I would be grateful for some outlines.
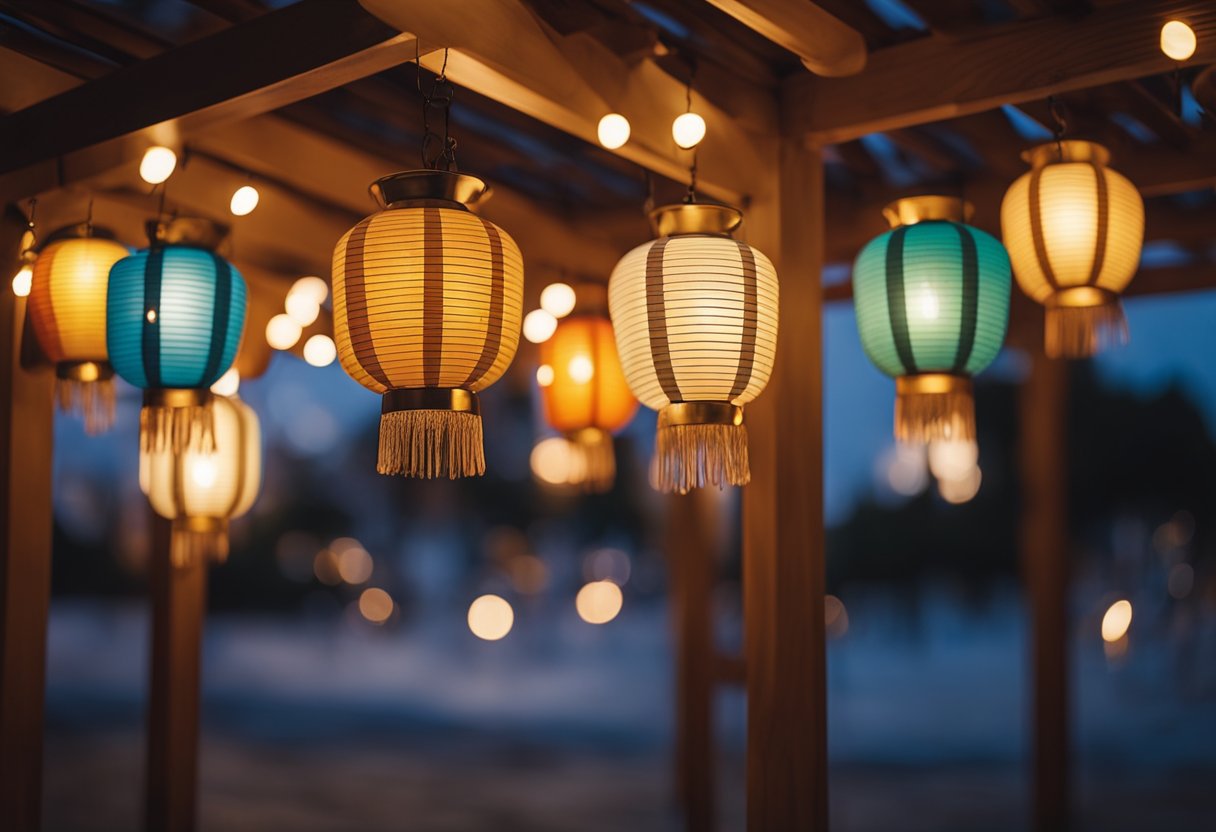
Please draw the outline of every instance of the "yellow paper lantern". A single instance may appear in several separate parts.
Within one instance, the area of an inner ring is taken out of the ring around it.
[[[212,407],[215,448],[211,451],[196,447],[175,451],[168,443],[157,448],[143,447],[140,458],[140,485],[157,515],[173,521],[172,559],[175,564],[183,566],[204,555],[220,562],[226,558],[228,521],[244,514],[252,507],[261,486],[261,450],[260,427],[256,413],[236,397],[215,396]]]
[[[383,396],[377,471],[419,477],[458,477],[484,474],[484,455],[477,393],[501,377],[516,352],[522,316],[523,264],[518,247],[505,232],[467,209],[488,191],[481,179],[442,171],[426,170],[400,173],[378,180],[372,188],[386,207],[360,222],[339,240],[334,254],[333,281],[335,339],[342,367],[358,382]]]
[[[704,485],[746,484],[750,478],[743,407],[763,390],[771,374],[775,354],[778,318],[778,279],[772,264],[764,254],[729,236],[742,222],[741,212],[723,205],[689,203],[657,208],[650,217],[660,237],[633,249],[616,265],[609,283],[609,306],[619,354],[629,386],[642,403],[660,412],[656,450],[659,488],[683,493]]]
[[[83,415],[86,431],[91,434],[105,431],[112,425],[114,417],[113,369],[109,362],[106,337],[106,298],[111,266],[128,255],[128,249],[113,240],[93,235],[92,229],[83,226],[70,232],[85,235],[54,240],[45,246],[34,261],[28,306],[33,331],[43,352],[56,367],[57,399],[62,410],[74,410]]]
[[[615,457],[611,435],[627,426],[639,405],[630,390],[617,354],[612,325],[604,313],[604,289],[597,286],[580,286],[577,292],[578,301],[572,314],[560,321],[553,336],[540,346],[541,366],[550,369],[537,377],[548,382],[540,386],[545,418],[549,425],[563,433],[582,457],[580,485],[590,492],[603,492],[611,487],[615,474]]]
[[[1127,327],[1119,297],[1137,271],[1144,231],[1144,202],[1131,182],[1108,167],[1109,153],[1103,146],[1091,142],[1070,140],[1041,145],[1023,155],[1033,169],[1015,181],[1005,196],[1001,210],[1002,232],[1018,284],[1029,297],[1046,307],[1045,350],[1050,357],[1085,357],[1095,353],[1108,343],[1123,344],[1127,339]]]

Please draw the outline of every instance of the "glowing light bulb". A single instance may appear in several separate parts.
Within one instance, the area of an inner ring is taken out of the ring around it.
[[[704,119],[696,113],[688,112],[679,115],[672,123],[672,134],[676,144],[683,149],[690,149],[698,145],[703,139],[706,133],[706,125]]]
[[[514,615],[511,605],[504,599],[497,595],[487,594],[476,598],[469,607],[467,619],[470,630],[476,637],[489,641],[496,641],[506,636],[513,627]]]
[[[602,146],[608,149],[616,149],[622,146],[628,141],[631,131],[629,122],[624,116],[617,113],[611,113],[602,117],[597,128],[598,139]]]
[[[1176,61],[1186,61],[1194,55],[1197,47],[1197,38],[1193,29],[1185,22],[1178,20],[1171,20],[1164,24],[1160,33],[1160,48],[1166,56]]]
[[[359,597],[358,606],[360,612],[368,622],[379,625],[384,623],[392,614],[394,607],[394,602],[387,592],[379,588],[371,587],[363,591]]]
[[[581,619],[592,624],[604,624],[613,620],[620,612],[623,602],[622,592],[616,584],[610,581],[603,580],[589,583],[582,587],[576,597],[576,609]]]
[[[206,489],[215,485],[218,475],[218,471],[215,463],[210,459],[205,457],[195,458],[194,463],[191,468],[191,479],[196,486]]]
[[[177,161],[177,155],[172,149],[162,146],[153,146],[146,150],[140,164],[139,172],[142,179],[149,184],[155,185],[162,183],[168,179],[175,169]]]
[[[324,279],[314,276],[306,276],[295,281],[288,293],[289,298],[296,295],[301,295],[311,299],[315,304],[320,305],[329,297],[329,286]]]
[[[12,290],[17,297],[27,297],[30,293],[32,285],[32,270],[29,265],[24,265],[16,274],[12,280]]]
[[[548,285],[542,292],[540,296],[540,305],[542,309],[548,312],[556,318],[562,318],[569,314],[573,311],[576,301],[575,290],[570,286],[561,282]]]
[[[579,354],[573,357],[569,362],[567,367],[567,371],[572,380],[578,384],[583,384],[589,382],[594,374],[594,366],[591,360],[588,356]]]
[[[1123,638],[1129,630],[1133,615],[1132,604],[1127,600],[1121,599],[1114,602],[1106,611],[1101,622],[1101,636],[1105,642],[1116,642]]]
[[[314,300],[312,295],[305,293],[289,293],[285,300],[285,308],[286,314],[302,327],[310,325],[320,316],[320,304]]]
[[[240,383],[240,374],[236,367],[232,367],[215,382],[210,387],[211,392],[221,396],[230,396],[234,395],[238,392]]]
[[[230,203],[230,212],[236,216],[244,216],[249,214],[257,207],[260,197],[258,190],[251,185],[246,185],[237,189],[233,194]]]
[[[319,333],[312,336],[306,341],[303,350],[303,355],[307,363],[315,367],[324,367],[332,364],[337,355],[336,346],[332,338],[328,335]]]
[[[547,387],[553,384],[555,377],[555,373],[553,367],[547,364],[542,364],[537,369],[536,376],[537,382],[540,387]]]
[[[279,350],[287,350],[294,346],[298,341],[302,333],[300,324],[286,314],[278,314],[271,318],[267,324],[265,332],[268,344],[273,348]]]
[[[523,322],[523,335],[530,342],[539,344],[549,339],[555,332],[557,325],[557,319],[550,313],[542,309],[537,309],[528,313]]]
[[[146,314],[146,320],[150,323],[155,323],[158,317],[156,309],[149,309]]]

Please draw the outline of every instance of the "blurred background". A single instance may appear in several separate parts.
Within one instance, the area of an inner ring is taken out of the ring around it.
[[[617,484],[602,496],[545,484],[543,459],[530,457],[543,436],[533,353],[524,350],[508,377],[484,395],[488,474],[481,480],[418,482],[374,473],[378,401],[332,364],[319,369],[277,352],[265,377],[243,383],[239,392],[263,420],[265,486],[251,514],[233,522],[231,558],[212,570],[204,659],[201,824],[208,829],[675,830],[672,631],[663,545],[665,502],[646,482],[655,415],[643,409],[619,438]],[[834,830],[1014,830],[1028,826],[1028,623],[1018,564],[1017,386],[1028,370],[1025,357],[1009,349],[977,385],[981,483],[976,494],[941,493],[922,454],[896,449],[891,440],[892,385],[863,357],[849,304],[835,304],[825,314],[831,808]],[[1208,830],[1216,813],[1216,662],[1216,371],[1209,360],[1216,296],[1194,294],[1128,300],[1131,345],[1070,368],[1068,451],[1071,594],[1070,639],[1078,821],[1086,830]],[[110,434],[86,439],[78,421],[60,416],[56,425],[54,596],[50,634],[46,821],[49,829],[134,829],[140,821],[149,617],[146,603],[149,514],[137,483],[137,392],[120,387],[118,427]],[[718,810],[725,830],[743,826],[743,691],[726,685],[718,695]],[[722,653],[735,654],[741,641],[737,491],[717,493],[720,549],[714,614]],[[604,579],[621,587],[619,611],[614,597],[575,604],[580,588]],[[513,617],[506,637],[484,641],[506,626],[502,610],[472,603],[487,593],[506,599]]]

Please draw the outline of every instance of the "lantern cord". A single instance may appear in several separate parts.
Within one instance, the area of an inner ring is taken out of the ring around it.
[[[420,152],[422,167],[433,170],[444,170],[454,172],[458,170],[455,156],[457,145],[455,138],[450,135],[450,120],[451,104],[454,97],[454,88],[446,79],[446,68],[450,51],[445,47],[443,62],[439,73],[432,81],[429,90],[423,89],[419,47],[416,41],[416,87],[422,98],[422,118],[423,134]],[[430,128],[431,109],[443,111],[443,132],[442,136]]]
[[[692,159],[689,170],[690,178],[690,183],[684,201],[689,204],[696,203],[697,175],[698,170],[697,167],[697,148],[693,147]]]
[[[1053,135],[1061,161],[1063,158],[1062,141],[1067,129],[1067,124],[1066,115],[1064,111],[1063,105],[1056,96],[1053,95],[1048,97],[1047,101],[1050,115],[1053,121]]]
[[[22,249],[20,254],[23,258],[31,253],[35,247],[36,243],[35,218],[37,203],[37,197],[29,199],[29,211],[28,218],[26,222],[27,230],[22,239]]]
[[[94,200],[93,196],[89,196],[85,226],[85,233],[87,237],[91,237],[93,234],[93,216]]]

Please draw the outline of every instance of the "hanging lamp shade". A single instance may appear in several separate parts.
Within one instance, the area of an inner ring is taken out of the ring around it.
[[[869,242],[854,262],[853,291],[858,330],[866,354],[881,371],[896,379],[895,435],[900,441],[967,440],[976,437],[971,377],[992,363],[1002,346],[1008,322],[1011,285],[1010,261],[999,240],[963,222],[971,207],[957,198],[926,196],[899,200],[883,210],[893,229]]]
[[[516,353],[522,316],[523,262],[517,245],[502,229],[470,212],[469,207],[489,191],[481,179],[445,171],[425,170],[400,173],[377,180],[371,188],[385,208],[361,221],[340,239],[334,251],[333,288],[335,341],[342,366],[354,380],[383,396],[377,471],[416,477],[461,477],[484,474],[485,467],[478,393],[501,377]]]
[[[618,358],[612,325],[606,314],[605,292],[602,286],[582,285],[576,289],[576,307],[570,315],[560,320],[553,335],[540,346],[541,365],[538,376],[545,418],[549,425],[564,434],[582,459],[577,468],[581,473],[579,485],[589,492],[607,492],[615,478],[615,458],[612,435],[626,426],[637,410],[638,402],[631,392]]]
[[[173,521],[172,558],[176,565],[186,565],[201,556],[222,562],[228,553],[228,521],[246,513],[255,501],[261,482],[261,443],[259,422],[255,411],[235,397],[216,396],[211,406],[215,448],[210,451],[195,447],[176,451],[167,444],[155,449],[143,447],[140,458],[140,485],[157,515]]]
[[[56,391],[60,410],[75,410],[82,415],[89,435],[104,432],[113,424],[115,397],[106,339],[106,296],[110,268],[129,253],[125,247],[87,224],[53,235],[34,261],[28,308],[32,326],[41,350],[56,367]]]
[[[1025,294],[1045,307],[1045,352],[1051,357],[1086,357],[1110,344],[1124,344],[1127,339],[1127,327],[1119,296],[1136,274],[1144,235],[1144,206],[1138,191],[1126,178],[1108,167],[1109,151],[1093,142],[1070,140],[1041,145],[1023,155],[1033,168],[1013,182],[1001,205],[1002,233],[1019,285]]]
[[[745,485],[750,477],[742,406],[759,395],[769,380],[775,354],[778,319],[778,278],[768,257],[729,235],[743,222],[741,212],[722,205],[686,203],[657,208],[650,217],[659,237],[630,251],[615,267],[609,282],[609,307],[622,366],[633,393],[645,405],[659,412],[657,443],[658,486],[665,491],[685,492],[706,485]]]
[[[246,284],[237,270],[214,250],[223,237],[223,229],[209,221],[183,218],[149,225],[150,247],[118,261],[111,270],[107,303],[107,341],[112,365],[119,376],[145,392],[141,419],[141,436],[144,446],[157,449],[167,442],[179,451],[189,446],[211,446],[210,386],[232,365],[241,339],[246,313]]]

